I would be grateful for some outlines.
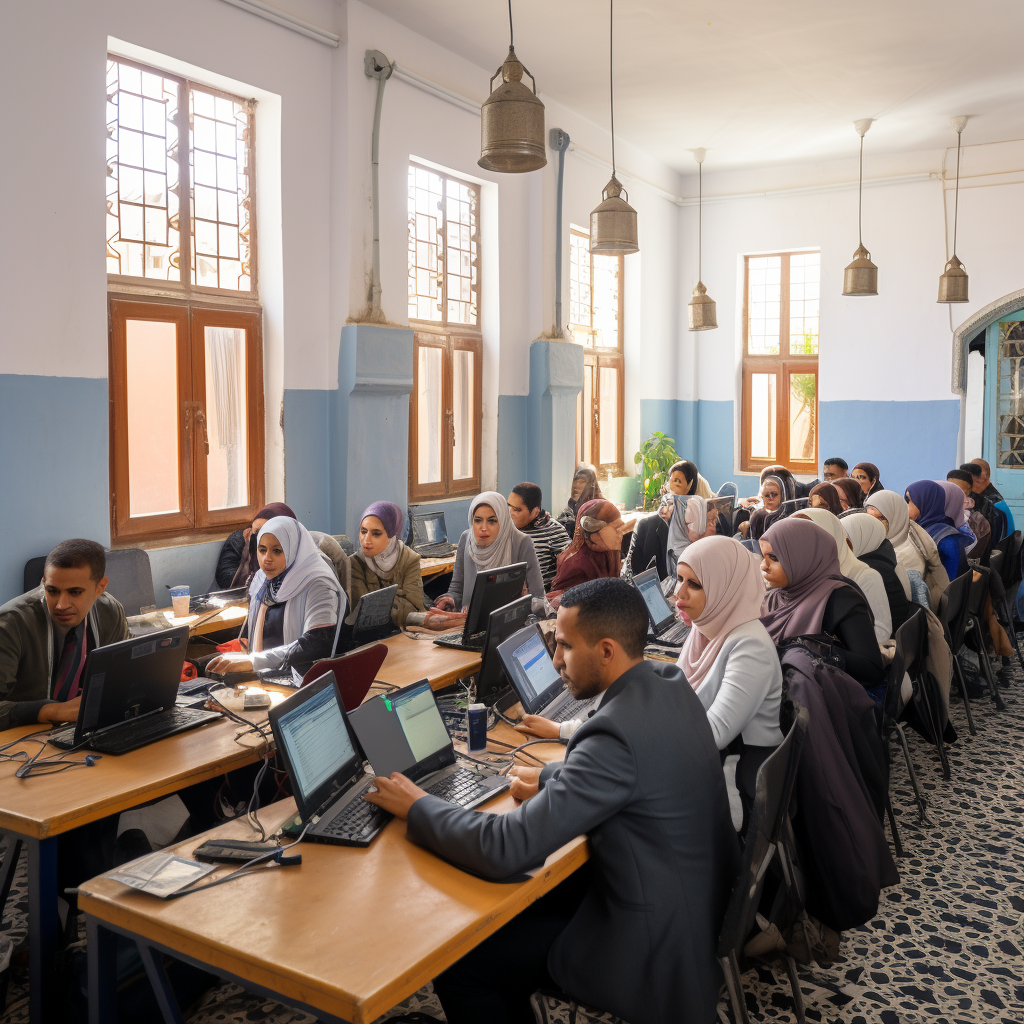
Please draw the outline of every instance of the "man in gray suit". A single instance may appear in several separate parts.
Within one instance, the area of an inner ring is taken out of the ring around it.
[[[470,812],[422,791],[401,774],[376,779],[371,801],[408,820],[408,838],[456,864],[490,879],[501,879],[533,867],[575,836],[586,833],[590,840],[590,863],[438,977],[434,984],[450,1024],[526,1024],[533,1020],[528,996],[553,979],[570,996],[615,1014],[632,1024],[708,1024],[714,1020],[721,978],[716,953],[718,934],[738,864],[738,842],[732,826],[720,757],[700,701],[677,667],[642,660],[649,617],[638,591],[621,579],[598,579],[565,592],[557,615],[555,664],[570,692],[579,699],[598,698],[598,707],[569,740],[564,761],[541,769],[516,768],[511,792],[524,803],[508,815]]]

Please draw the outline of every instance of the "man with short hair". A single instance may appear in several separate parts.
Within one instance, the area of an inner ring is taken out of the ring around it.
[[[512,795],[524,803],[506,815],[468,811],[425,793],[400,773],[374,780],[377,791],[366,798],[408,821],[408,838],[448,860],[488,879],[504,879],[535,867],[571,839],[585,832],[591,839],[590,864],[527,909],[434,980],[449,1024],[525,1024],[532,1021],[529,994],[553,981],[570,996],[637,1024],[709,1024],[714,1019],[721,977],[716,952],[719,931],[738,866],[738,842],[732,826],[720,759],[703,706],[677,666],[643,661],[648,622],[646,607],[637,589],[618,578],[589,581],[565,591],[557,614],[555,666],[573,697],[597,700],[597,707],[568,742],[564,761],[541,768],[512,768]]]
[[[1002,496],[991,482],[991,471],[990,464],[985,460],[981,458],[976,458],[971,460],[971,464],[978,467],[980,472],[977,476],[977,492],[995,502],[1004,500]]]
[[[0,607],[0,729],[35,723],[73,722],[77,719],[81,696],[82,677],[87,651],[129,638],[124,609],[116,599],[106,593],[105,552],[100,544],[83,538],[63,541],[47,555],[40,587],[24,594]]]
[[[972,478],[972,493],[975,497],[979,496],[991,503],[1005,518],[1005,532],[1002,536],[1012,534],[1015,530],[1014,520],[1009,508],[1002,496],[991,482],[989,462],[979,458],[963,464],[958,468],[971,474]],[[998,541],[1002,537],[995,537],[994,542]]]
[[[570,539],[562,525],[542,508],[542,489],[532,482],[521,482],[514,487],[508,497],[507,504],[514,526],[529,537],[534,543],[545,591],[549,590],[557,571],[557,555],[569,545]]]
[[[831,482],[835,480],[847,477],[849,468],[847,462],[841,458],[837,457],[826,459],[823,465],[823,478],[825,482]]]

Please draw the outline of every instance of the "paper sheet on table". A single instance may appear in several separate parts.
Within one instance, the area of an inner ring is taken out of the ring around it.
[[[133,861],[107,873],[107,877],[136,889],[164,898],[177,892],[216,870],[217,864],[206,864],[182,858],[170,853],[159,851]]]

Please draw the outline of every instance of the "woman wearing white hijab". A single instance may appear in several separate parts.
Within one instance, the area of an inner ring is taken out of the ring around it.
[[[223,673],[280,669],[290,659],[294,662],[309,663],[332,654],[336,645],[338,629],[346,608],[346,597],[336,576],[327,564],[307,529],[294,519],[282,516],[269,519],[258,533],[257,556],[260,567],[249,585],[249,610],[242,636],[247,639],[248,654],[242,655],[225,655],[209,662],[208,671]]]
[[[436,601],[436,606],[441,609],[460,611],[469,607],[477,575],[499,567],[521,562],[527,562],[527,587],[534,598],[544,600],[543,581],[537,556],[532,539],[518,530],[512,522],[505,497],[494,491],[486,491],[476,496],[471,503],[469,513],[469,529],[463,532],[458,545],[452,580],[448,592]]]
[[[839,519],[851,543],[855,557],[879,573],[884,585],[891,614],[893,634],[901,627],[916,609],[912,601],[912,590],[907,571],[897,560],[891,544],[887,539],[885,527],[879,519],[860,510],[855,514],[847,514]]]
[[[841,574],[857,585],[865,596],[874,617],[874,630],[877,641],[881,644],[892,638],[892,619],[883,581],[879,573],[856,558],[842,523],[829,510],[820,509],[805,509],[795,513],[796,517],[809,519],[832,536],[836,544]]]

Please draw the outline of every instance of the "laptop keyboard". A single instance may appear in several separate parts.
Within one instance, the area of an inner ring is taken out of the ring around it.
[[[575,699],[568,702],[556,712],[548,716],[549,720],[560,723],[579,718],[585,718],[587,712],[591,709],[591,704],[590,700],[580,701]]]
[[[690,631],[691,627],[684,622],[680,621],[656,636],[656,642],[665,644],[680,645],[685,641]]]
[[[326,825],[320,822],[314,831],[317,835],[329,838],[345,845],[368,845],[390,820],[391,815],[376,805],[366,802],[363,798],[371,783],[368,779],[355,798]]]
[[[126,752],[173,734],[184,731],[221,717],[219,713],[201,709],[176,707],[159,714],[128,722],[85,742],[84,746],[104,753],[117,754]],[[53,745],[69,747],[73,745],[75,726],[47,737]]]
[[[76,729],[76,725],[73,724],[50,732],[46,739],[52,744],[64,748],[69,748],[73,745],[73,741]]]
[[[462,649],[477,652],[482,652],[484,645],[486,634],[484,633],[473,634],[467,641],[463,634],[454,634],[450,636],[439,637],[434,640],[435,645],[456,649]]]
[[[496,792],[491,781],[494,777],[460,765],[455,771],[430,786],[428,792],[456,805],[467,806],[484,794],[492,794]]]
[[[420,545],[415,549],[421,557],[434,558],[445,558],[455,553],[456,547],[450,543],[446,542],[437,542],[439,543]]]

